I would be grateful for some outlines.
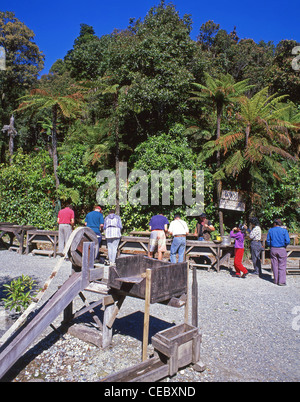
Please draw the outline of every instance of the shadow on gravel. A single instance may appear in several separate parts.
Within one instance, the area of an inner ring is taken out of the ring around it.
[[[119,334],[129,336],[134,338],[138,340],[138,341],[142,341],[143,337],[144,313],[140,311],[138,311],[121,318],[117,317],[114,323],[113,328],[113,334]],[[150,315],[149,322],[149,342],[150,344],[151,337],[158,332],[174,326],[175,324],[167,322],[163,320],[157,318]],[[88,325],[93,323],[93,319],[91,313],[87,313],[74,320],[74,323],[79,324],[83,323]],[[103,323],[103,312],[100,306],[94,309],[96,314],[100,319]]]

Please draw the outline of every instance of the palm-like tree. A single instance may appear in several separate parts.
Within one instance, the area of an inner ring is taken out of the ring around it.
[[[281,163],[282,158],[287,159],[296,160],[295,156],[288,152],[291,141],[288,130],[297,128],[295,122],[289,122],[285,117],[287,110],[289,106],[282,103],[285,96],[269,95],[268,87],[255,94],[251,99],[245,96],[240,99],[240,110],[236,116],[237,122],[241,129],[237,131],[228,133],[214,141],[209,141],[203,148],[203,159],[209,158],[216,152],[222,152],[224,157],[222,164],[217,170],[215,174],[215,179],[222,180],[227,176],[240,177],[243,189],[253,195],[256,181],[264,182],[266,177],[271,177],[279,180],[281,176],[285,174],[285,170]]]
[[[59,184],[59,179],[57,173],[58,162],[57,151],[57,121],[59,114],[65,118],[76,118],[81,110],[83,102],[83,95],[78,91],[69,95],[57,95],[43,89],[33,89],[29,94],[20,98],[22,102],[16,111],[24,111],[29,110],[35,113],[42,110],[51,110],[52,114],[52,126],[51,130],[52,134],[52,153],[54,173],[56,185],[56,190],[58,190]]]
[[[221,138],[221,121],[223,113],[225,107],[237,103],[243,94],[250,90],[253,86],[248,84],[248,80],[244,80],[236,83],[234,79],[230,74],[221,74],[219,78],[214,78],[207,74],[205,74],[206,80],[206,85],[194,83],[197,91],[192,91],[193,96],[192,100],[204,102],[210,104],[216,111],[216,142]],[[216,182],[216,187],[218,206],[220,201],[222,189],[222,182],[220,178]],[[223,220],[223,213],[219,208],[219,217],[220,231],[221,235],[224,235]],[[218,148],[216,148],[216,155],[217,169],[219,170],[221,166],[221,156]]]

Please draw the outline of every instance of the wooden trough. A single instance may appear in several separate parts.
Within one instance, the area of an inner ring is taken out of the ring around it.
[[[121,257],[116,260],[116,266],[109,267],[108,286],[127,296],[130,296],[145,299],[146,291],[146,271],[151,269],[150,304],[164,302],[177,297],[181,296],[187,292],[187,263],[178,263],[174,264],[167,262],[160,261],[155,259],[140,255]]]

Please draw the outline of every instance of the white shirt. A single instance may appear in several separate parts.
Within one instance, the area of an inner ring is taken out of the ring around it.
[[[259,226],[255,226],[252,230],[249,235],[250,239],[254,241],[261,241],[261,228]]]
[[[184,221],[180,219],[176,219],[172,221],[169,227],[169,231],[173,236],[178,235],[185,235],[190,232],[189,231],[188,227],[185,221]]]

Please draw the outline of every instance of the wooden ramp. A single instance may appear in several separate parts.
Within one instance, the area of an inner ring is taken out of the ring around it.
[[[81,285],[82,277],[81,272],[73,274],[62,286],[49,300],[33,319],[27,323],[25,325],[11,341],[9,340],[2,346],[0,356],[0,379],[5,374],[22,355],[26,350],[34,341],[64,310],[72,301],[81,290]]]

